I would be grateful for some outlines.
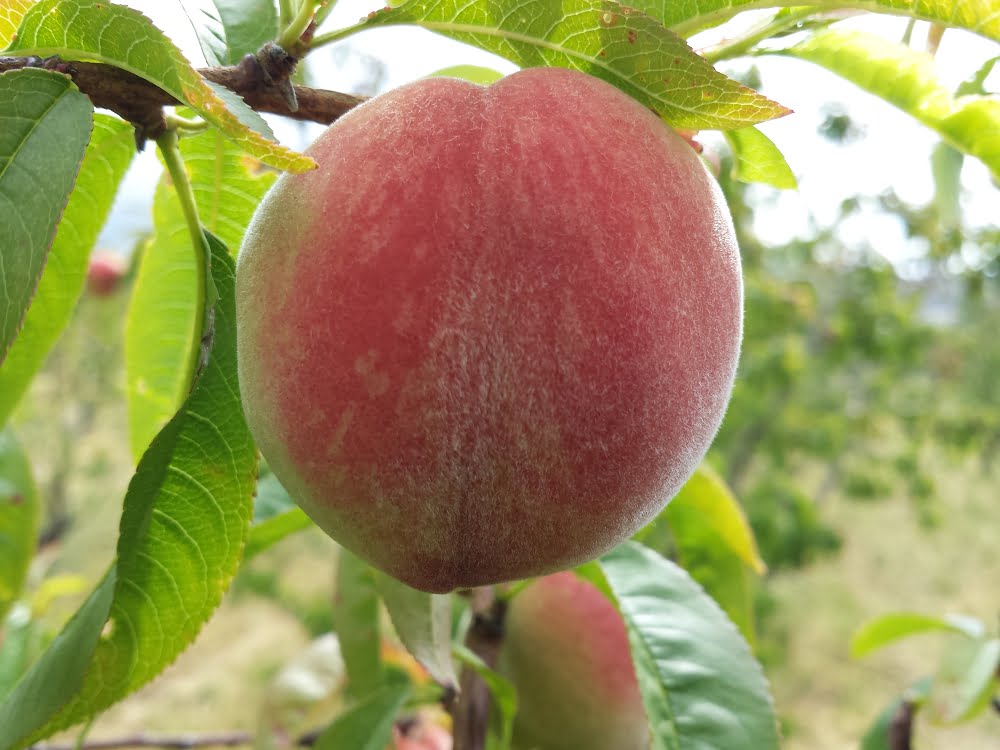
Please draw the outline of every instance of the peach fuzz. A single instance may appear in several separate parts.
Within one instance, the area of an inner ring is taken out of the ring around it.
[[[730,396],[742,331],[742,281],[732,223],[720,191],[694,151],[653,113],[608,83],[573,70],[540,68],[521,71],[486,87],[444,77],[421,80],[376,97],[338,120],[307,150],[320,167],[303,175],[283,175],[261,203],[246,234],[237,262],[237,313],[240,386],[249,426],[274,473],[313,520],[345,547],[413,587],[440,592],[549,573],[592,559],[622,541],[653,517],[692,473],[713,440]]]

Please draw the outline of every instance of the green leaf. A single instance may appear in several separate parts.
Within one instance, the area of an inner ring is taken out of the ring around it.
[[[600,565],[627,628],[634,663],[653,738],[653,749],[735,748],[776,749],[779,745],[777,725],[766,679],[745,641],[715,602],[680,568],[638,543],[627,542],[601,558]]]
[[[732,177],[740,181],[750,183],[763,183],[779,189],[794,189],[798,186],[796,179],[782,153],[772,141],[757,128],[749,127],[726,131],[725,135],[733,153],[734,161]]]
[[[0,645],[0,702],[4,699],[42,651],[45,628],[42,620],[54,600],[67,596],[77,596],[91,588],[91,582],[79,576],[71,575],[57,575],[43,580],[27,601],[19,601],[11,608],[2,627],[3,635]]]
[[[255,524],[251,528],[244,555],[244,559],[249,559],[275,544],[291,534],[310,528],[314,525],[311,519],[299,508],[293,508]]]
[[[313,747],[317,750],[383,750],[392,742],[392,730],[395,719],[410,694],[412,688],[407,684],[386,686],[371,694],[349,710],[341,714],[317,739]]]
[[[334,614],[334,624],[348,674],[348,691],[355,697],[362,697],[372,692],[383,683],[384,673],[381,657],[381,641],[379,625],[379,602],[375,582],[375,571],[371,566],[345,549],[341,549],[338,562]]]
[[[195,257],[181,206],[166,172],[157,187],[153,205],[154,237],[144,250],[135,282],[126,321],[125,348],[130,443],[134,457],[140,457],[157,432],[175,412],[189,389],[195,350],[193,343],[198,336]],[[276,177],[273,173],[260,171],[260,163],[248,157],[213,129],[181,140],[180,145],[203,226],[220,237],[225,244],[236,251],[257,204]]]
[[[14,38],[16,31],[21,19],[35,0],[0,0],[0,46],[6,46]]]
[[[934,146],[931,157],[931,164],[934,181],[934,204],[937,209],[941,226],[947,229],[957,229],[961,224],[961,173],[964,162],[964,155],[946,143],[940,142]]]
[[[472,4],[451,0],[409,0],[396,8],[386,8],[371,14],[361,27],[413,24],[508,58],[522,67],[557,66],[583,71],[617,86],[659,114],[672,127],[687,129],[737,129],[787,114],[788,110],[716,71],[681,39],[654,19],[611,0],[565,0],[557,4],[547,0],[524,0],[511,8],[497,4]]]
[[[312,527],[314,522],[298,507],[272,473],[259,478],[254,507],[254,520],[244,554],[244,560],[248,559],[293,533]]]
[[[11,430],[0,428],[0,622],[5,617],[8,610],[21,593],[35,548],[39,518],[39,500],[37,488],[34,482],[29,461]]]
[[[854,83],[866,91],[884,99],[940,134],[946,141],[959,150],[982,160],[996,177],[1000,177],[1000,97],[972,95],[956,97],[938,80],[932,56],[867,32],[827,29],[782,52],[820,65]],[[994,14],[1000,20],[1000,6]]]
[[[903,705],[903,699],[896,698],[879,714],[863,736],[861,742],[861,750],[893,750],[889,743],[889,733],[895,717]]]
[[[0,705],[0,750],[9,750],[26,745],[29,737],[47,723],[53,715],[78,694],[108,617],[116,584],[115,571],[113,567],[99,585],[24,677]]]
[[[754,573],[763,574],[766,568],[760,557],[750,526],[740,506],[722,479],[713,471],[702,465],[661,513],[672,533],[672,545],[678,562],[719,604],[749,642],[754,643]]]
[[[195,195],[200,220],[206,229],[215,234],[228,246],[234,257],[240,246],[245,230],[260,200],[278,176],[254,159],[248,157],[216,131],[210,130],[181,140],[180,147]]]
[[[295,508],[296,504],[274,474],[268,473],[259,478],[255,498],[253,523],[257,524],[271,519]]]
[[[1000,665],[1000,639],[994,638],[989,639],[983,638],[973,640],[962,638],[953,642],[943,658],[941,666],[935,677],[929,701],[930,717],[931,721],[938,724],[954,724],[970,719],[987,706],[997,686],[997,670]]]
[[[424,667],[435,681],[443,686],[458,689],[458,679],[451,656],[451,631],[452,619],[450,595],[429,594],[412,588],[386,574],[376,571],[375,576],[376,589],[384,602],[396,632],[404,646]]]
[[[879,616],[866,623],[854,633],[851,643],[851,657],[860,658],[897,641],[910,636],[932,632],[949,632],[958,633],[974,639],[983,636],[983,624],[971,618],[956,616],[939,617],[907,612],[897,612]]]
[[[808,5],[816,7],[818,11],[831,10],[857,9],[903,16],[966,29],[1000,42],[1000,2],[996,0],[976,0],[970,3],[959,0],[815,0]],[[699,30],[725,22],[740,12],[755,9],[798,6],[802,4],[794,0],[697,0],[693,2],[677,2],[673,0],[630,0],[631,4],[659,19],[678,33],[686,36]]]
[[[133,127],[118,118],[96,113],[92,133],[71,195],[59,223],[46,266],[20,332],[0,369],[0,425],[7,420],[69,320],[84,282],[88,257],[111,207],[120,182],[135,153]]]
[[[38,69],[23,69],[0,74],[0,199],[0,251],[0,360],[2,364],[21,326],[35,292],[62,213],[73,187],[91,131],[93,106],[66,76]]]
[[[64,597],[81,595],[91,587],[91,582],[82,576],[68,573],[45,578],[32,593],[29,600],[32,614],[35,618],[43,617],[52,605],[52,603]]]
[[[680,550],[678,562],[706,591],[722,608],[752,648],[756,648],[757,641],[755,621],[755,598],[758,580],[756,574],[735,556],[710,543],[700,544],[694,540],[677,545]]]
[[[1000,62],[1000,56],[988,59],[968,80],[962,82],[956,90],[956,95],[978,94],[982,95],[990,93],[985,88],[986,81],[990,75]]]
[[[100,624],[105,630],[91,656],[88,651],[85,682],[71,691],[72,700],[54,715],[58,705],[48,700],[44,727],[36,732],[37,723],[31,723],[33,741],[94,715],[154,678],[190,644],[220,601],[239,563],[251,516],[257,453],[242,414],[236,373],[234,265],[227,249],[213,236],[207,235],[212,250],[213,276],[220,295],[214,314],[215,326],[211,356],[185,405],[157,436],[139,464],[125,497],[115,564],[112,571],[114,601]],[[29,687],[16,689],[12,697],[49,689],[31,682],[34,672],[28,675]],[[15,714],[21,704],[0,706],[0,727],[6,727],[4,710]],[[56,670],[66,656],[44,656],[55,661],[49,668]],[[83,645],[72,654],[76,660]]]
[[[5,699],[19,679],[23,676],[31,662],[32,643],[37,639],[38,623],[32,616],[30,607],[25,602],[18,602],[9,611],[0,629],[4,635],[0,644],[0,701]]]
[[[153,237],[143,248],[126,318],[124,347],[125,355],[129,435],[132,455],[137,460],[144,454],[152,440],[175,413],[187,394],[195,365],[193,341],[200,333],[197,324],[197,278],[194,253],[181,206],[167,174],[163,175],[156,189],[153,202]]]
[[[206,83],[243,125],[271,141],[275,141],[276,137],[269,125],[262,116],[249,106],[239,94],[217,83],[206,80]]]
[[[512,683],[497,672],[489,668],[477,654],[461,644],[453,644],[453,654],[461,663],[475,672],[487,686],[493,700],[490,713],[490,725],[487,737],[487,750],[509,750],[513,732],[514,721],[517,711],[517,692]]]
[[[501,79],[505,75],[495,70],[481,66],[469,65],[457,65],[444,68],[429,75],[428,77],[448,77],[457,78],[482,85],[489,85]]]
[[[941,134],[943,138],[956,148],[983,161],[991,171],[996,179],[1000,179],[1000,96],[993,95],[988,97],[967,96],[956,99],[954,111],[937,124],[927,123]]]
[[[195,31],[208,65],[214,67],[239,64],[244,55],[254,53],[266,42],[275,38],[278,32],[276,7],[273,0],[212,0],[211,4],[204,2],[194,3],[188,0],[183,4]]]
[[[190,106],[248,152],[276,168],[299,172],[314,168],[315,164],[310,158],[289,150],[271,141],[242,123],[190,64],[173,43],[142,14],[130,8],[100,0],[41,0],[22,17],[15,39],[5,51],[18,55],[59,56],[65,59],[102,62],[128,71],[150,82]]]
[[[927,698],[931,689],[932,681],[931,677],[923,677],[906,690],[901,697],[897,698],[881,712],[863,736],[860,750],[895,750],[889,743],[889,733],[893,720],[900,709],[904,701],[920,706]]]
[[[751,528],[741,507],[726,484],[718,474],[703,464],[696,471],[665,509],[667,517],[677,536],[682,537],[687,533],[694,533],[696,527],[704,532],[714,543],[723,547],[760,575],[766,573],[766,566],[760,556]]]

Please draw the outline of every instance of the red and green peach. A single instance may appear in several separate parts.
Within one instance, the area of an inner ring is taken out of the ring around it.
[[[374,98],[337,121],[308,149],[319,169],[281,177],[258,208],[237,261],[239,383],[251,431],[276,475],[308,514],[338,542],[417,589],[441,592],[553,572],[595,557],[619,543],[653,517],[695,469],[714,437],[729,398],[741,340],[742,284],[733,227],[721,193],[693,150],[650,110],[606,82],[562,68],[525,69],[486,87],[446,78],[425,79]]]
[[[514,684],[518,695],[518,711],[515,723],[515,745],[522,750],[648,750],[649,732],[623,620],[611,602],[591,584],[567,571],[535,580],[513,598],[506,621],[506,634],[498,668]]]

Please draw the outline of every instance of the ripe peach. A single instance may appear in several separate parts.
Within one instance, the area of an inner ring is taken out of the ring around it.
[[[517,688],[519,704],[515,725],[515,746],[556,750],[644,750],[649,747],[649,732],[623,621],[613,605],[593,585],[566,571],[536,580],[513,598],[506,621],[506,634],[498,668]]]
[[[311,517],[342,545],[413,587],[439,592],[548,573],[591,559],[622,541],[652,517],[691,475],[715,435],[730,394],[741,339],[742,285],[733,228],[720,191],[692,149],[651,112],[613,86],[577,71],[544,68],[521,71],[486,87],[446,78],[425,79],[379,96],[345,115],[308,150],[320,168],[305,175],[283,175],[261,203],[247,232],[237,263],[237,317],[240,385],[250,428],[275,474]]]
[[[393,750],[452,750],[453,744],[453,739],[451,734],[448,730],[419,716],[415,721],[403,728],[398,724],[393,727]]]
[[[98,251],[92,254],[88,266],[86,278],[87,289],[93,296],[106,297],[114,293],[126,271],[125,261],[117,254],[106,251]]]

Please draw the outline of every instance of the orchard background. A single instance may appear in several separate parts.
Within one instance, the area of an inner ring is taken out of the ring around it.
[[[162,509],[174,492],[162,478],[129,484],[140,458],[163,473],[198,471],[180,451],[146,448],[175,412],[184,413],[198,358],[192,217],[211,233],[221,300],[226,305],[224,249],[234,255],[254,207],[279,170],[308,167],[297,153],[276,146],[261,111],[284,144],[300,151],[320,128],[292,118],[288,81],[296,86],[297,118],[329,122],[366,96],[455,64],[450,74],[480,78],[540,64],[579,68],[616,84],[696,139],[724,189],[739,235],[746,289],[746,325],[736,391],[705,468],[638,540],[665,557],[631,559],[630,580],[663,582],[674,561],[714,598],[746,638],[770,681],[784,748],[985,747],[1000,733],[991,705],[999,660],[995,596],[996,460],[1000,436],[996,367],[1000,102],[996,97],[1000,4],[893,0],[783,8],[776,2],[643,3],[635,10],[609,2],[407,3],[393,9],[263,0],[144,4],[152,21],[122,7],[82,0],[0,1],[0,173],[4,357],[0,370],[0,608],[6,612],[0,658],[0,748],[57,735],[52,742],[192,740],[284,746],[304,736],[324,747],[386,747],[394,720],[446,725],[462,711],[442,686],[476,646],[469,599],[396,593],[307,522],[266,471],[257,487],[220,485],[218,498],[240,509],[245,521],[196,543],[218,566],[209,576],[194,572],[168,548],[118,518]],[[672,730],[655,729],[653,747],[692,747],[689,719],[707,704],[767,725],[768,688],[747,683],[751,708],[728,706],[724,679],[690,695],[676,689],[670,656],[639,664],[650,714],[668,696],[679,707]],[[514,710],[509,688],[495,680],[490,731],[457,739],[456,747],[501,747]],[[197,602],[189,628],[126,640],[112,623],[156,620],[182,602]],[[85,278],[91,250],[110,247],[128,270],[116,285]],[[166,174],[155,187],[154,147],[188,175],[195,206],[183,205]],[[673,87],[642,78],[665,55],[683,55],[691,76]],[[273,39],[301,62],[265,48],[270,84],[235,65]],[[726,631],[720,612],[681,635],[691,643]],[[638,53],[623,43],[598,60],[594,39],[637,33]],[[208,365],[226,368],[227,336],[223,312]],[[218,406],[219,425],[240,406],[206,385],[200,397]],[[634,641],[654,649],[658,633],[632,621]],[[614,576],[634,546],[589,576]],[[715,79],[708,63],[771,100]],[[172,588],[149,578],[149,568],[171,567]],[[703,596],[682,582],[666,598]],[[429,678],[406,653],[399,637],[438,679]],[[732,98],[719,105],[702,92],[722,89]],[[750,651],[729,654],[752,674]],[[147,583],[127,590],[113,576]],[[249,108],[217,85],[235,87]],[[198,516],[181,518],[195,534]]]

